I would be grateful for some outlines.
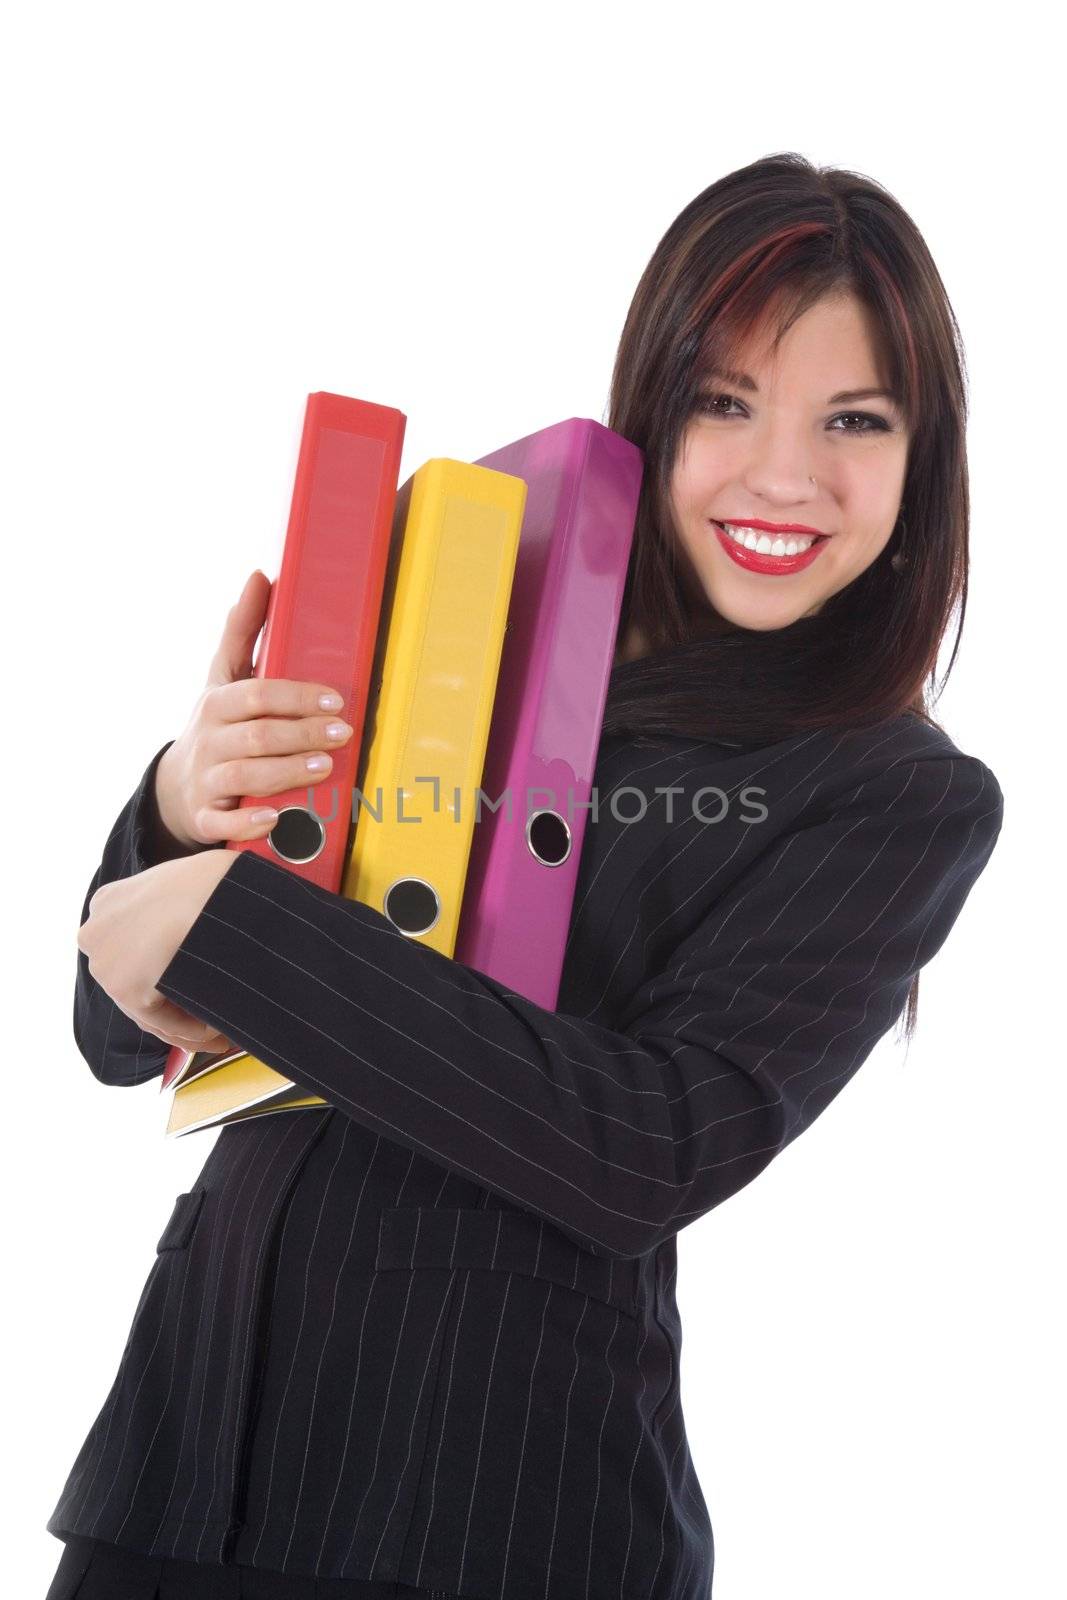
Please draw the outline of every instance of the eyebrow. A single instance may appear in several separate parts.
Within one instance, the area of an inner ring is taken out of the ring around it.
[[[828,398],[827,404],[850,403],[871,398],[884,398],[895,404],[899,404],[899,398],[890,391],[882,388],[866,388],[838,392]],[[753,379],[745,373],[728,371],[711,371],[706,374],[707,378],[731,383],[737,387],[753,393],[758,392],[758,387]]]

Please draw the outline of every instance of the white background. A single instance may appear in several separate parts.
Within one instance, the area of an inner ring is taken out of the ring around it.
[[[903,203],[927,238],[964,332],[971,384],[972,583],[961,652],[937,713],[958,745],[991,765],[1007,796],[1003,836],[949,940],[921,980],[919,1030],[909,1054],[889,1037],[813,1128],[743,1192],[682,1234],[683,1394],[692,1450],[716,1532],[715,1600],[932,1600],[1063,1595],[1063,1218],[1061,640],[1065,506],[1061,310],[1064,261],[1049,235],[1062,207],[1061,87],[1037,8],[835,7],[405,6],[182,4],[35,5],[3,29],[0,91],[4,160],[3,445],[7,961],[5,1316],[6,1593],[43,1597],[62,1548],[43,1526],[110,1384],[163,1221],[201,1169],[212,1134],[167,1141],[159,1082],[122,1092],[94,1080],[70,1032],[77,925],[106,834],[152,753],[185,726],[230,606],[254,566],[276,577],[306,394],[324,388],[400,407],[408,416],[401,479],[432,455],[470,459],[569,415],[605,420],[612,359],[630,298],[649,255],[677,212],[712,181],[762,155],[786,149],[877,177]]]

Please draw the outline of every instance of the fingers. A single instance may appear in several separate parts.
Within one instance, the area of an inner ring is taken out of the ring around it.
[[[161,1042],[195,1053],[202,1053],[212,1055],[219,1055],[234,1048],[229,1040],[216,1032],[210,1031],[195,1043],[186,1041],[176,1036],[171,1038],[164,1037]],[[158,1033],[154,1036],[159,1037]]]
[[[344,748],[354,736],[354,729],[340,717],[319,714],[297,719],[266,717],[218,725],[212,735],[205,787],[208,798],[249,796],[261,799],[324,782],[333,770],[333,753]],[[251,825],[251,807],[232,807],[224,802],[203,804],[192,820],[199,837],[208,840],[256,837],[264,828]]]
[[[210,683],[202,692],[186,730],[163,757],[157,777],[157,799],[163,811],[165,791],[168,826],[175,835],[205,846],[263,838],[276,825],[276,815],[253,820],[256,806],[240,804],[246,798],[268,802],[271,797],[324,782],[334,769],[333,754],[352,740],[355,731],[339,713],[344,697],[326,683],[250,677]],[[251,599],[261,572],[250,577],[243,599],[233,613],[233,639],[239,635],[241,610],[254,617]],[[224,647],[217,658],[218,674],[224,676],[232,670],[235,658]]]
[[[207,684],[212,687],[249,678],[252,672],[255,644],[266,619],[272,587],[265,574],[257,568],[248,578],[235,605],[229,610],[218,649],[209,669]]]
[[[216,1032],[209,1037],[205,1042],[198,1046],[199,1051],[210,1054],[221,1054],[228,1053],[241,1048],[224,1035]]]
[[[265,718],[229,726],[216,742],[214,753],[219,761],[244,763],[281,758],[296,758],[301,769],[306,766],[306,758],[342,748],[352,737],[352,727],[339,717],[326,718],[321,716],[298,720]],[[231,787],[228,792],[244,794],[258,791]],[[317,760],[309,771],[325,770]]]
[[[195,1018],[164,997],[160,995],[158,1002],[147,1002],[136,1011],[118,1005],[137,1025],[164,1043],[188,1050],[218,1053],[231,1047],[231,1042],[212,1025]]]
[[[264,798],[262,804],[245,806],[235,805],[231,808],[203,806],[194,819],[198,834],[207,845],[226,844],[266,837],[277,823],[277,811],[273,809],[270,815],[254,820],[256,812],[269,809],[269,802]],[[269,793],[277,793],[297,785],[287,784]]]
[[[271,804],[273,797],[322,783],[329,778],[333,769],[332,760],[326,752],[319,752],[316,758],[326,761],[326,766],[318,770],[308,769],[306,757],[295,756],[223,763],[214,773],[219,788],[233,791],[255,803],[227,805],[224,800],[215,805],[205,804],[194,813],[193,822],[197,837],[207,845],[260,838],[270,833],[277,821],[277,811]],[[328,808],[334,816],[337,800]]]
[[[206,708],[213,720],[220,724],[241,722],[265,717],[284,718],[319,718],[327,720],[344,715],[343,696],[332,685],[280,678],[244,678],[215,685]],[[319,699],[331,695],[336,703],[321,704]]]

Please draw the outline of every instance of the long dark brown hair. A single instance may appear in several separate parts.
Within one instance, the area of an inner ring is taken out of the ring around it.
[[[903,207],[874,179],[785,152],[764,157],[716,181],[687,205],[664,233],[638,283],[619,342],[605,424],[642,448],[645,470],[619,624],[619,641],[634,623],[648,642],[648,654],[615,666],[609,682],[602,732],[683,734],[757,747],[808,729],[871,727],[909,711],[940,729],[931,711],[955,663],[967,604],[969,498],[965,440],[967,407],[965,358],[956,318],[928,247]],[[910,439],[898,525],[876,560],[811,616],[769,631],[737,627],[706,604],[694,608],[681,573],[669,492],[675,459],[708,374],[732,370],[748,337],[768,324],[775,329],[771,349],[816,300],[850,291],[870,313],[888,386],[900,405]],[[943,637],[959,612],[952,657],[939,684],[933,682]],[[917,1016],[918,975],[909,988],[904,1029],[910,1040]]]

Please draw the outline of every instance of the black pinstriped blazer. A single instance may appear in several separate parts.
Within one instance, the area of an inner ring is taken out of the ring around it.
[[[250,852],[239,852],[158,983],[162,993],[329,1102],[325,1108],[267,1115],[218,1132],[195,1186],[178,1198],[145,1283],[116,1375],[46,1526],[180,1559],[239,1562],[286,1572],[433,1587],[482,1600],[701,1600],[710,1594],[714,1549],[710,1516],[689,1455],[679,1384],[682,1333],[675,1300],[676,1234],[755,1178],[831,1102],[902,1013],[910,978],[937,953],[995,846],[1004,800],[993,771],[911,713],[875,729],[802,734],[757,750],[678,737],[602,739],[558,1005],[553,1013],[400,933],[376,910],[321,889]],[[111,1004],[79,951],[74,1018],[78,1046],[101,1082],[130,1086],[159,1076],[167,1051]],[[98,885],[144,869],[155,771],[163,746],[116,822],[85,903]]]

